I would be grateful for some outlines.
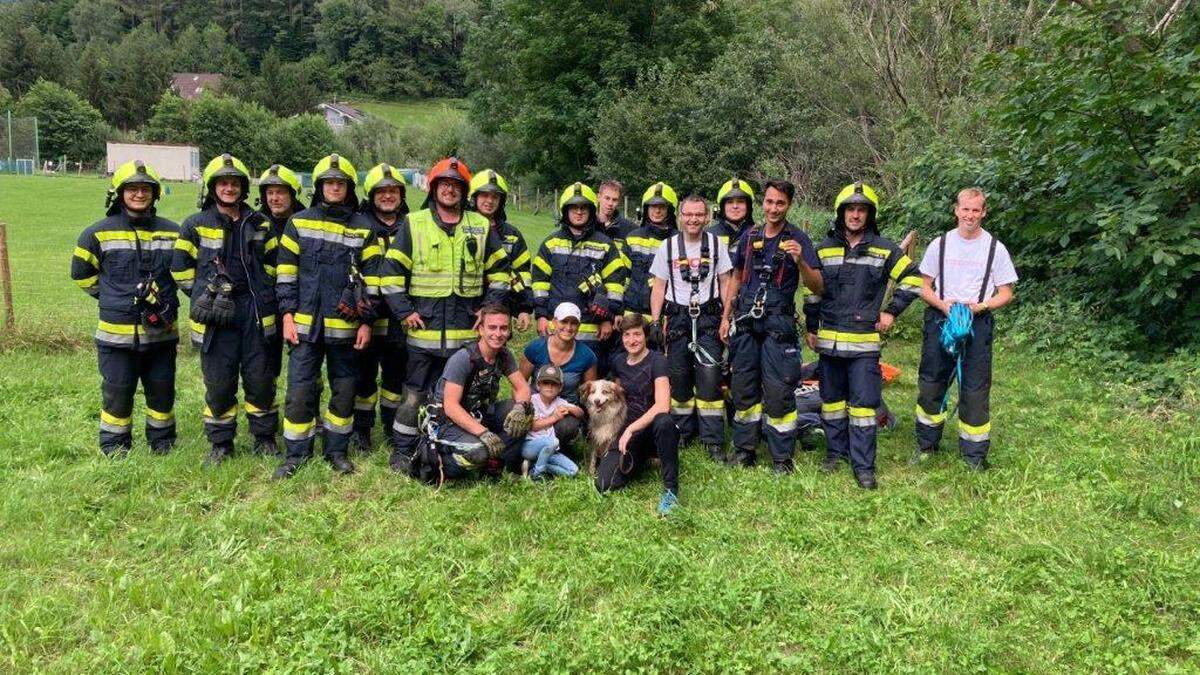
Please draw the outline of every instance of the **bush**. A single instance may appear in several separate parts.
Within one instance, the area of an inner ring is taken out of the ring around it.
[[[14,114],[38,118],[38,133],[41,156],[56,158],[64,155],[73,160],[90,163],[99,160],[104,154],[107,128],[99,111],[68,89],[56,83],[39,79],[21,98],[14,107]]]
[[[308,171],[335,146],[335,137],[322,116],[307,114],[278,120],[271,125],[268,135],[269,154],[257,168],[262,169],[272,163],[283,164],[297,171]]]
[[[1016,256],[1023,278],[1080,303],[1089,316],[1115,320],[1130,328],[1126,348],[1162,353],[1200,340],[1200,196],[1200,75],[1195,67],[1195,45],[1200,42],[1200,14],[1182,12],[1163,35],[1155,32],[1121,3],[1106,0],[1068,13],[1048,25],[1034,44],[985,59],[981,84],[991,103],[981,111],[981,141],[950,139],[930,145],[910,166],[900,219],[917,228],[946,227],[954,189],[976,183],[991,192],[989,227],[998,232]]]

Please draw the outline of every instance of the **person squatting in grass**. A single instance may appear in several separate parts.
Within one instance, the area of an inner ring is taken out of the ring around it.
[[[428,483],[440,484],[445,481],[465,478],[475,475],[498,477],[506,465],[512,471],[519,471],[521,460],[520,449],[532,421],[529,384],[519,373],[515,358],[506,345],[511,335],[511,316],[506,306],[499,304],[487,304],[481,308],[476,340],[454,353],[447,361],[434,390],[431,405],[427,405],[425,427],[410,467],[410,474]],[[498,401],[501,378],[507,378],[513,390],[513,401]]]
[[[532,396],[534,420],[521,449],[523,461],[522,470],[530,479],[537,480],[545,478],[548,474],[567,477],[574,476],[578,471],[577,465],[568,457],[560,451],[560,442],[555,433],[555,425],[568,418],[581,419],[585,414],[582,408],[567,401],[559,395],[563,390],[564,379],[562,370],[553,364],[547,364],[539,368],[535,380],[537,393]]]
[[[1006,247],[981,226],[987,212],[985,195],[979,188],[965,188],[958,193],[954,211],[958,226],[930,243],[920,264],[922,279],[921,297],[926,303],[916,411],[916,464],[938,450],[947,412],[944,407],[946,392],[957,372],[956,360],[943,349],[940,339],[942,328],[956,302],[968,305],[972,316],[972,330],[963,350],[959,384],[958,423],[960,455],[969,467],[981,471],[988,469],[987,455],[990,445],[990,393],[992,378],[993,313],[1012,301],[1018,276]]]
[[[267,248],[272,239],[270,220],[247,205],[251,178],[247,166],[227,152],[210,160],[203,173],[200,211],[185,219],[173,255],[171,273],[183,291],[190,296],[191,341],[198,347],[205,389],[204,430],[211,447],[204,466],[217,466],[233,454],[237,427],[237,387],[240,374],[245,397],[245,409],[256,453],[273,456],[278,453],[275,437],[278,426],[274,356],[277,339],[275,277],[275,247]]]
[[[155,206],[162,193],[162,181],[151,167],[138,160],[121,165],[112,176],[105,217],[81,232],[72,256],[70,275],[80,288],[98,301],[99,323],[95,335],[102,396],[99,431],[99,449],[109,457],[124,457],[132,447],[132,411],[137,382],[141,382],[146,401],[145,434],[153,454],[165,454],[173,448],[176,438],[174,407],[178,334],[176,323],[179,305],[175,282],[170,273],[171,256],[179,230],[178,224],[156,215]]]
[[[652,283],[650,308],[653,325],[663,325],[671,388],[671,410],[683,439],[698,438],[711,458],[722,463],[726,460],[725,443],[725,406],[722,388],[722,345],[719,335],[723,304],[732,266],[726,246],[715,233],[703,231],[709,215],[707,202],[697,195],[689,195],[680,202],[681,232],[668,238],[659,245],[650,268]]]
[[[615,448],[607,448],[597,464],[595,484],[598,491],[605,492],[622,489],[643,471],[653,455],[659,458],[663,491],[658,508],[660,515],[666,516],[677,506],[679,490],[678,477],[678,457],[679,433],[670,412],[670,385],[666,358],[662,353],[648,350],[645,319],[638,313],[625,318],[621,330],[624,352],[612,356],[610,363],[610,376],[620,383],[625,392],[627,409],[626,426]]]

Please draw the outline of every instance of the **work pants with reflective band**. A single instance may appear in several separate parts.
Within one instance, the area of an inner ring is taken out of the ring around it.
[[[317,422],[314,415],[316,408],[315,399],[320,390],[319,379],[322,363],[325,364],[330,390],[329,404],[321,420],[325,430],[324,453],[326,457],[343,456],[347,454],[353,424],[355,375],[357,366],[357,353],[351,344],[330,344],[319,340],[314,342],[301,342],[292,347],[289,358],[284,427],[284,435],[288,458],[305,459],[312,456]]]
[[[141,382],[146,405],[145,435],[151,447],[173,444],[176,437],[174,409],[177,342],[170,343],[139,350],[97,345],[99,371],[102,378],[102,409],[100,418],[99,441],[100,448],[111,447],[131,448],[132,443],[132,410],[137,384]]]
[[[761,319],[742,319],[730,340],[731,382],[731,399],[734,407],[733,428],[733,445],[736,450],[754,456],[759,441],[760,427],[765,431],[768,449],[774,462],[789,463],[794,453],[798,418],[794,391],[801,375],[801,353],[794,319],[791,313],[772,315],[768,308],[768,315]]]
[[[848,460],[854,472],[874,471],[876,458],[877,428],[876,410],[881,404],[882,378],[878,354],[850,358],[822,355],[819,360],[819,375],[822,404],[821,415],[822,425],[825,430],[828,456]]]
[[[697,343],[707,352],[706,363],[710,356],[716,365],[701,365],[696,354],[688,348],[692,340],[691,319],[686,308],[673,305],[667,313],[667,353],[672,415],[682,436],[686,438],[699,438],[700,442],[707,444],[724,444],[725,406],[721,385],[722,375],[720,362],[723,346],[719,337],[720,311],[703,313],[697,319]]]
[[[442,374],[449,357],[423,350],[409,348],[407,360],[407,371],[405,376],[403,397],[397,409],[392,427],[394,448],[412,457],[415,452],[419,438],[418,420],[420,407],[431,397],[436,384]]]
[[[503,420],[513,407],[513,400],[502,400],[489,405],[481,411],[480,421],[483,426],[497,435],[502,441],[504,449],[500,457],[477,465],[469,461],[462,453],[466,448],[456,448],[449,445],[438,444],[436,449],[428,438],[421,444],[424,451],[419,462],[423,476],[428,482],[436,482],[439,478],[447,480],[455,480],[484,475],[498,476],[506,466],[513,473],[520,472],[521,458],[521,447],[525,440],[524,436],[512,437],[503,430]],[[438,431],[439,440],[466,446],[481,446],[482,442],[479,437],[469,433],[451,422],[444,421]]]
[[[968,461],[977,462],[985,458],[990,448],[990,392],[992,377],[992,348],[994,320],[990,312],[973,317],[973,337],[969,338],[963,358],[958,406],[957,410],[960,454]],[[947,415],[941,408],[952,376],[956,377],[956,360],[941,348],[940,335],[945,318],[940,311],[931,308],[926,310],[921,360],[918,377],[918,399],[916,413],[916,437],[919,449],[930,451],[936,449],[940,441]]]
[[[377,404],[385,437],[391,442],[392,432],[397,410],[403,399],[407,348],[403,342],[390,341],[381,336],[372,340],[368,348],[357,353],[359,361],[355,387],[354,430],[361,433],[369,433],[375,422]]]
[[[228,444],[233,442],[236,432],[238,378],[240,374],[245,397],[245,409],[251,433],[258,439],[272,439],[278,427],[278,414],[275,401],[276,385],[274,363],[275,338],[265,336],[253,310],[252,298],[248,295],[237,298],[235,325],[225,327],[207,326],[201,348],[200,363],[205,385],[204,428],[210,444]]]

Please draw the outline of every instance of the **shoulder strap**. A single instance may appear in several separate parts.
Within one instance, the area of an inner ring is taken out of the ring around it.
[[[675,302],[675,297],[674,278],[677,271],[677,262],[674,258],[672,251],[672,243],[676,237],[668,236],[666,242],[666,259],[668,270],[668,298],[671,302]],[[682,251],[683,242],[679,241]]]
[[[939,299],[944,300],[944,287],[945,283],[944,264],[946,241],[945,243],[946,236],[944,233],[939,239],[938,268],[937,289]]]
[[[705,232],[704,245],[700,256],[710,258],[709,265],[710,289],[710,301],[717,297],[717,266],[719,254],[719,247],[715,234]]]
[[[989,245],[989,250],[983,279],[981,285],[978,302],[982,303],[986,298],[991,275],[991,269],[993,265],[995,254],[997,247],[997,238],[991,234],[991,241]]]

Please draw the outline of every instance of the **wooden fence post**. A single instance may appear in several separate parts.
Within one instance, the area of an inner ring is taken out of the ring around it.
[[[3,300],[5,307],[5,328],[11,330],[15,322],[15,313],[13,302],[12,284],[10,263],[7,242],[7,225],[0,221],[0,285],[2,289]]]

